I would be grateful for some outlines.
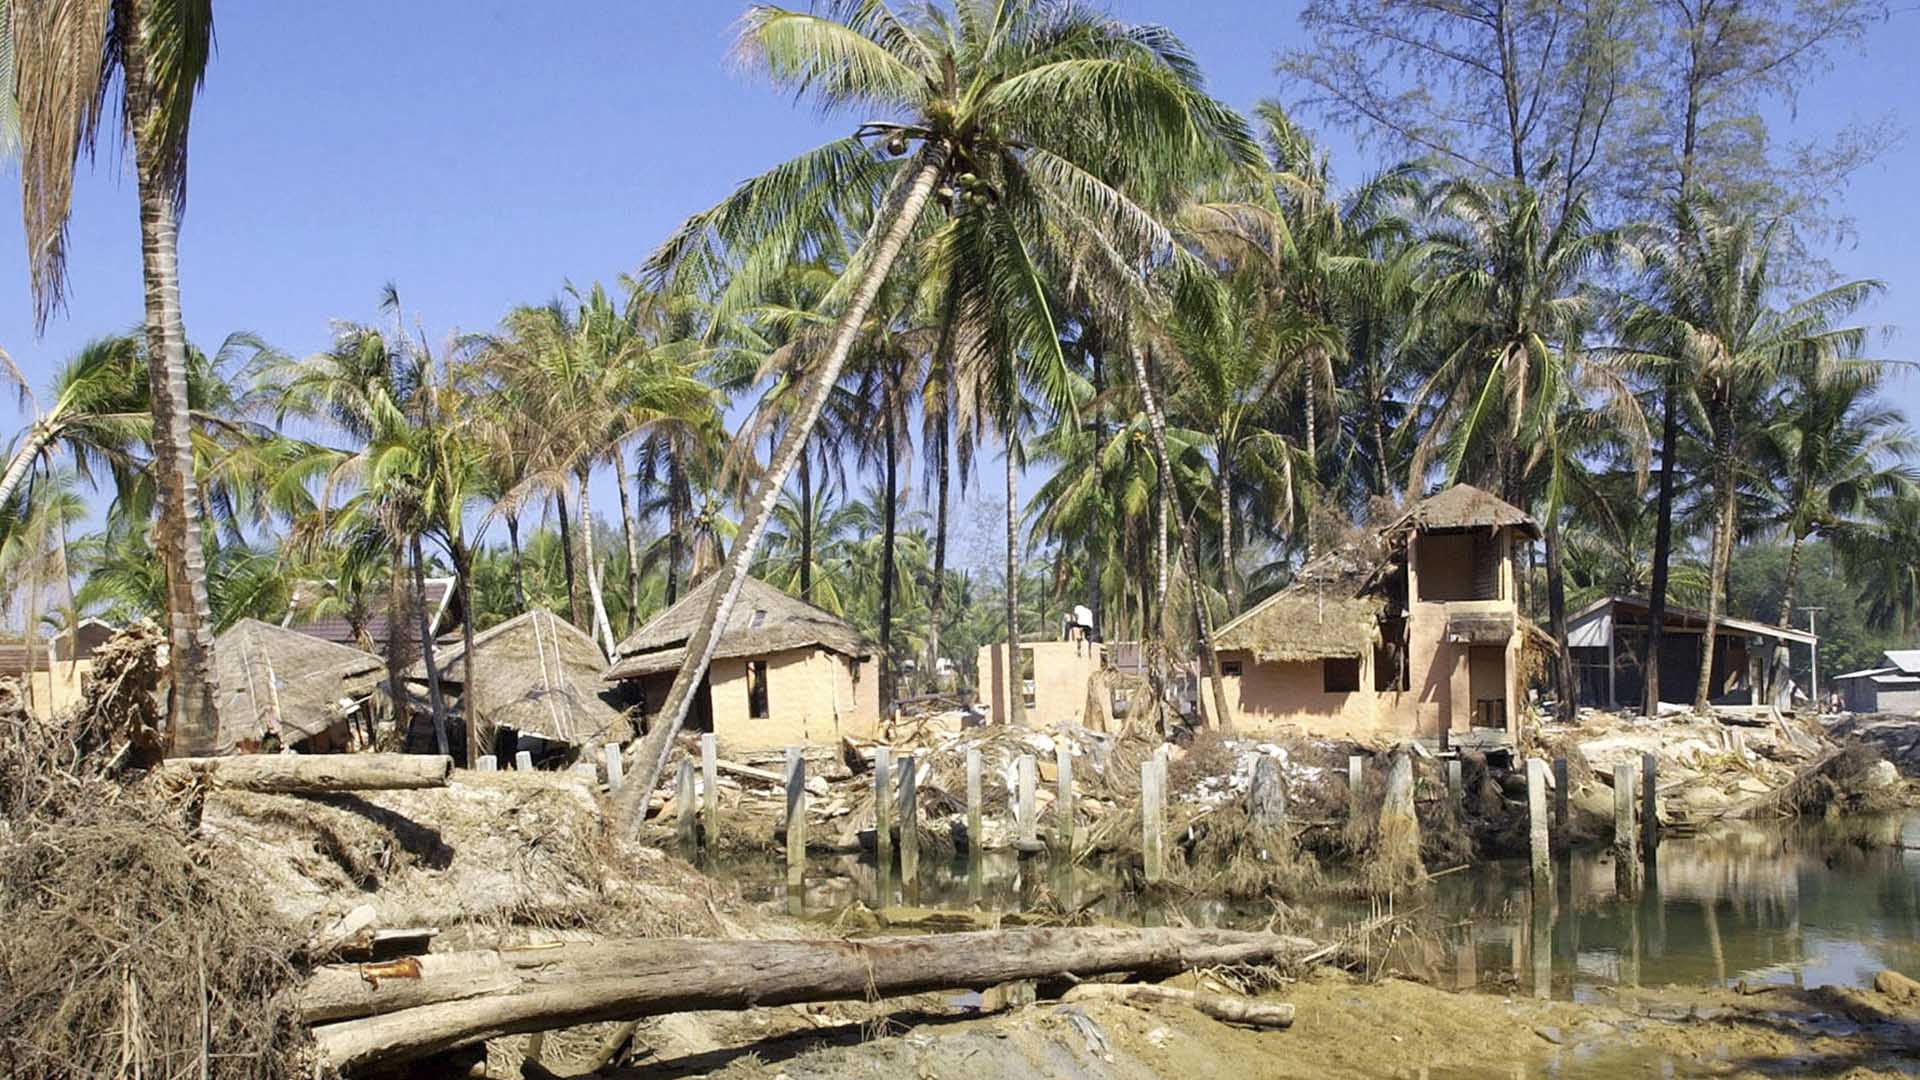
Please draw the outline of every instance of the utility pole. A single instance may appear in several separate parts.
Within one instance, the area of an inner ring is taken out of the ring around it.
[[[1815,715],[1819,715],[1820,705],[1818,674],[1818,639],[1815,627],[1817,614],[1828,610],[1823,607],[1801,607],[1800,610],[1809,616],[1809,632],[1815,639],[1811,646],[1810,689],[1810,699],[1815,710]]]

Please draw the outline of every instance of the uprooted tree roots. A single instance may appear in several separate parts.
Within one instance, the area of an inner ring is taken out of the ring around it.
[[[126,789],[107,775],[122,755],[103,734],[70,722],[33,720],[13,709],[0,721],[0,925],[0,1059],[10,1077],[56,1077],[200,1075],[257,1079],[299,1075],[303,1037],[284,993],[296,976],[285,955],[292,933],[266,905],[258,885],[225,869],[194,832],[202,791],[163,796],[153,784]]]

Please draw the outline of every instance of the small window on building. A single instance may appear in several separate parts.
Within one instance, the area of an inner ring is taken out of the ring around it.
[[[1328,693],[1349,693],[1359,691],[1359,660],[1355,658],[1330,658],[1323,660],[1323,690]]]
[[[755,660],[747,662],[748,702],[750,719],[766,719],[770,717],[769,705],[767,663],[763,660]]]
[[[1222,661],[1221,665],[1223,678],[1237,678],[1243,675],[1243,663],[1239,661]]]
[[[768,613],[763,609],[756,609],[753,613],[750,620],[750,629],[759,629],[764,623]]]

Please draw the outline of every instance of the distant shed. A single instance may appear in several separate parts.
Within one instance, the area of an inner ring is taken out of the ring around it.
[[[1920,649],[1885,651],[1880,666],[1844,674],[1833,678],[1833,685],[1842,698],[1848,711],[1859,713],[1878,713],[1920,717]]]

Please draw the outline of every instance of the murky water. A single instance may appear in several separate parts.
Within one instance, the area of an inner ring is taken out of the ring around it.
[[[1611,856],[1587,851],[1558,857],[1551,893],[1535,894],[1524,859],[1487,861],[1439,877],[1417,902],[1443,931],[1393,953],[1391,964],[1445,985],[1494,987],[1576,1001],[1606,985],[1865,985],[1884,967],[1920,976],[1920,815],[1827,825],[1738,826],[1664,842],[1644,870],[1644,886],[1637,896],[1623,894]],[[1207,926],[1258,928],[1273,916],[1272,906],[1201,898],[1154,902],[1121,887],[1111,874],[1046,859],[991,854],[977,862],[924,857],[912,887],[861,857],[810,859],[803,909],[823,913],[855,902],[1011,911],[1077,909],[1144,926],[1180,921]],[[714,866],[715,873],[738,880],[748,898],[779,909],[795,907],[783,884],[784,867],[771,858]],[[1374,913],[1369,905],[1334,899],[1307,903],[1293,913],[1327,936]]]

